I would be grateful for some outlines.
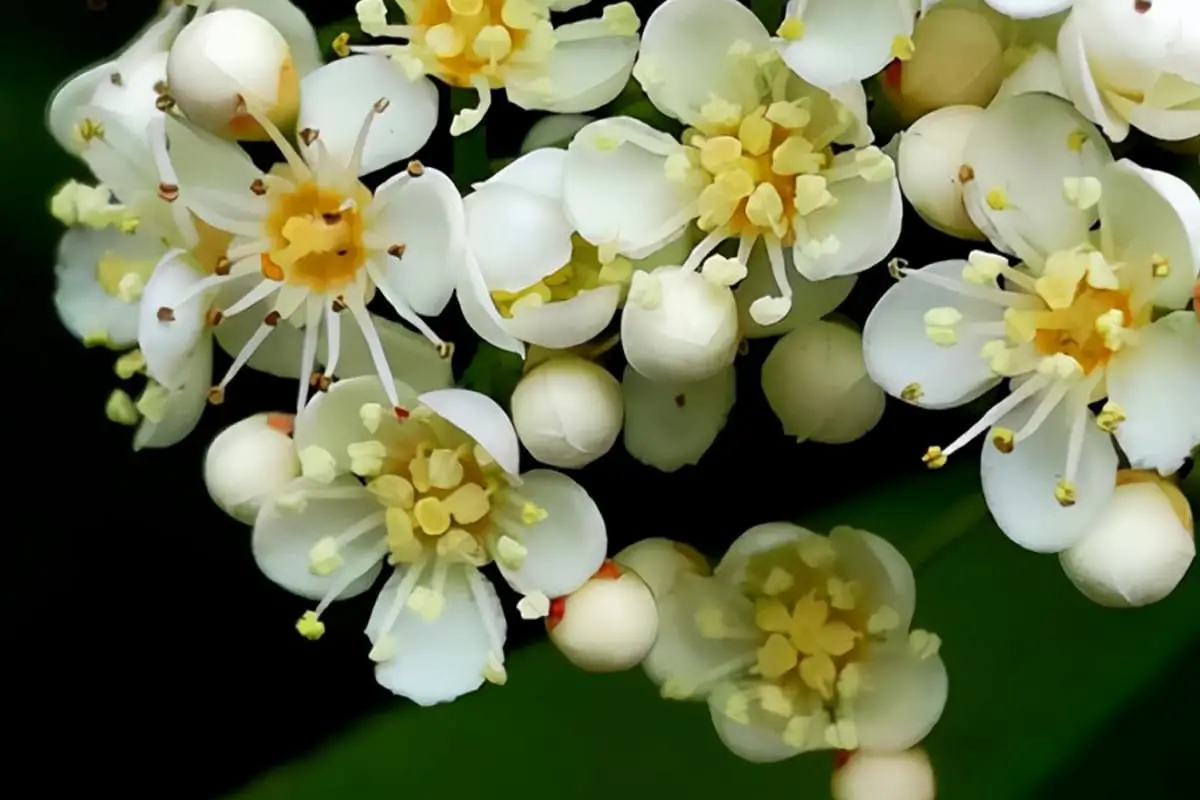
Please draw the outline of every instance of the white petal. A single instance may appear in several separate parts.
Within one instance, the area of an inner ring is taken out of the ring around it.
[[[360,499],[308,499],[303,509],[298,511],[278,507],[273,501],[264,503],[254,524],[251,545],[255,561],[267,578],[291,593],[313,600],[321,599],[335,582],[345,577],[336,570],[328,576],[315,575],[310,568],[310,550],[323,538],[337,536],[360,521],[382,510],[377,502],[364,487]],[[382,537],[382,525],[377,533],[363,534],[340,549],[344,570],[363,564]],[[340,600],[362,594],[369,588],[381,570],[382,558],[372,568],[366,571],[338,596]],[[298,478],[281,491],[280,496],[328,488],[327,484],[321,484],[305,478]],[[352,488],[359,483],[351,477],[344,477],[336,485]]]
[[[216,0],[213,4],[213,8],[241,8],[252,12],[266,19],[286,40],[292,60],[298,73],[303,76],[321,66],[322,60],[317,34],[304,12],[289,0]]]
[[[1064,84],[1058,59],[1054,51],[1043,47],[1037,47],[1012,74],[1007,77],[992,102],[999,102],[1021,94],[1039,92],[1051,94],[1066,99],[1070,99]]]
[[[948,696],[948,676],[942,659],[937,654],[921,659],[901,643],[897,645],[863,663],[860,667],[863,685],[862,693],[852,701],[850,715],[857,730],[860,748],[866,751],[900,752],[918,743],[927,736],[941,717]]]
[[[646,378],[631,367],[626,366],[622,379],[625,406],[624,447],[636,460],[665,472],[673,472],[685,466],[697,464],[724,427],[736,398],[736,379],[734,366],[730,365],[709,378],[695,383],[658,382]]]
[[[94,106],[88,106],[80,111],[80,116],[90,119],[104,129],[104,140],[93,140],[82,149],[81,156],[99,182],[109,189],[120,202],[131,205],[146,201],[149,194],[157,201],[156,192],[159,179],[147,138],[129,131],[117,115]],[[150,208],[167,205],[159,200]]]
[[[1155,305],[1175,309],[1185,308],[1192,295],[1192,288],[1200,272],[1200,198],[1192,187],[1174,175],[1141,167],[1124,158],[1106,168],[1103,174],[1100,213],[1102,229],[1113,243],[1116,252],[1106,253],[1110,261],[1138,265],[1147,265],[1154,256],[1164,257],[1169,263],[1170,274],[1156,281]]]
[[[906,388],[916,385],[920,392],[909,391],[906,401],[924,408],[939,409],[962,405],[980,396],[1001,382],[979,352],[983,344],[993,337],[963,330],[956,345],[945,347],[934,344],[927,336],[924,315],[932,308],[954,307],[971,323],[1002,322],[1004,308],[997,304],[963,296],[921,280],[917,275],[902,279],[888,289],[868,316],[863,333],[865,362],[870,377],[891,395],[902,399]],[[966,261],[950,260],[927,265],[923,270],[959,280]]]
[[[210,336],[205,336],[202,341],[192,352],[182,370],[182,382],[179,388],[171,391],[164,405],[162,418],[154,422],[145,417],[136,431],[133,442],[134,449],[169,447],[181,441],[195,428],[208,404],[208,395],[212,380],[212,342]]]
[[[805,218],[808,233],[817,240],[835,236],[840,245],[835,252],[813,258],[802,254],[800,242],[793,249],[793,257],[797,268],[805,278],[816,280],[859,273],[881,262],[892,250],[898,240],[902,221],[903,203],[898,181],[894,177],[888,181],[872,182],[856,178],[829,184],[829,192],[837,201],[835,205],[820,209]]]
[[[982,193],[986,194],[998,189],[1004,192],[1013,209],[996,211],[989,208],[984,213],[1002,219],[1043,255],[1086,242],[1088,231],[1097,218],[1096,210],[1081,211],[1063,199],[1063,183],[1066,178],[1099,177],[1102,168],[1113,160],[1101,134],[1066,101],[1046,94],[1024,94],[991,105],[972,131],[964,150],[963,160],[974,170],[974,180]],[[1087,137],[1079,152],[1072,149],[1073,137],[1082,132]]]
[[[319,138],[335,164],[342,165],[348,162],[363,123],[375,103],[381,99],[389,100],[388,108],[373,120],[364,151],[359,175],[366,175],[415,154],[429,139],[437,120],[437,92],[431,81],[423,77],[411,81],[383,55],[353,55],[333,61],[305,76],[301,82],[301,101],[297,129],[311,128],[319,131]]]
[[[725,581],[682,572],[671,591],[664,597],[658,598],[659,626],[658,638],[642,665],[651,679],[660,686],[668,681],[685,684],[695,684],[705,675],[739,657],[748,656],[753,659],[755,642],[751,640],[710,638],[702,636],[696,621],[697,612],[710,608],[719,609],[725,622],[733,628],[754,628],[754,604]]]
[[[1072,16],[1077,18],[1081,34],[1097,71],[1132,89],[1146,88],[1162,72],[1172,72],[1188,80],[1200,82],[1200,29],[1195,5],[1185,0],[1164,0],[1154,3],[1153,13],[1139,9],[1135,3],[1118,0],[1086,0],[1076,3],[1080,10]]]
[[[503,168],[488,179],[485,185],[502,184],[514,186],[556,203],[562,203],[563,187],[563,178],[566,161],[566,150],[556,147],[543,147],[524,154]],[[580,117],[585,121],[576,128],[572,129],[572,133],[585,125],[591,119]],[[547,116],[544,120],[558,120],[563,118],[556,116]]]
[[[1165,475],[1174,473],[1181,467],[1193,447],[1200,445],[1200,323],[1192,311],[1173,312],[1140,332],[1136,343],[1116,355],[1107,369],[1108,398],[1120,407],[1126,418],[1117,428],[1116,438],[1134,468],[1155,469]]]
[[[1069,432],[1070,402],[1063,402],[1032,436],[1018,443],[1010,453],[1004,454],[989,444],[984,445],[981,461],[982,486],[989,510],[1001,530],[1017,544],[1035,552],[1059,552],[1075,543],[1090,529],[1096,516],[1104,510],[1113,492],[1118,461],[1110,437],[1099,428],[1088,411],[1078,474],[1075,479],[1077,502],[1071,507],[1060,506],[1055,496],[1056,485],[1066,466]],[[1000,420],[999,425],[1014,431],[1019,430],[1032,414],[1041,398],[1035,395]]]
[[[529,343],[553,349],[564,349],[587,342],[602,332],[613,318],[620,300],[620,288],[616,286],[603,286],[595,289],[584,291],[569,300],[551,302],[537,307],[519,308],[513,316],[505,321],[505,329],[516,338]]]
[[[851,127],[836,138],[834,143],[848,145],[858,148],[869,146],[876,138],[869,124],[869,116],[867,94],[861,81],[851,81],[844,83],[825,87],[824,91],[830,98],[850,112],[853,120]],[[820,115],[814,112],[813,119],[815,124],[819,124]]]
[[[98,86],[112,74],[113,62],[105,62],[82,71],[64,82],[53,94],[47,112],[47,125],[56,142],[67,152],[79,152],[84,145],[76,136],[74,127],[81,115],[80,109],[90,103],[91,98]]]
[[[511,79],[506,83],[506,94],[510,102],[522,108],[546,110],[556,113],[576,113],[594,110],[616,98],[628,82],[638,47],[638,38],[634,36],[607,36],[561,42],[555,46],[545,64],[540,65],[533,81],[545,75],[551,76],[553,96],[548,100],[540,91],[521,91],[529,82],[516,82]],[[569,31],[573,25],[591,23],[587,21],[560,26],[555,32],[562,34]]]
[[[987,4],[998,11],[1013,19],[1025,19],[1049,16],[1069,8],[1076,0],[986,0]]]
[[[156,106],[158,93],[154,87],[166,77],[167,52],[162,50],[134,59],[124,56],[109,65],[109,74],[95,87],[90,100],[91,104],[109,110],[131,133],[144,136],[151,121],[162,115]],[[112,75],[120,75],[119,85],[111,80]]]
[[[388,257],[386,269],[389,284],[422,316],[436,316],[442,312],[453,294],[455,279],[460,269],[465,245],[465,225],[462,199],[450,178],[438,170],[426,168],[420,177],[410,178],[405,174],[380,185],[372,205],[369,229],[372,236],[383,237],[389,245],[402,244],[405,249],[401,258]],[[374,203],[382,204],[377,211]]]
[[[361,408],[364,404],[375,403],[389,409],[390,403],[379,378],[373,374],[335,382],[328,391],[314,396],[295,419],[294,438],[298,453],[312,446],[323,448],[334,457],[339,472],[349,472],[350,460],[347,450],[348,445],[373,438],[362,422]],[[418,398],[411,388],[397,381],[396,386],[400,401],[409,409],[415,408]]]
[[[896,612],[899,618],[898,630],[907,632],[916,609],[916,582],[911,565],[891,543],[876,534],[846,526],[839,526],[830,531],[829,538],[837,550],[839,567],[848,578],[860,581],[867,586],[878,604],[887,606]]]
[[[821,318],[838,307],[849,295],[857,280],[856,275],[842,275],[814,282],[801,275],[794,265],[791,248],[784,249],[783,254],[788,282],[793,292],[791,309],[780,322],[765,327],[758,324],[749,316],[749,306],[762,296],[776,296],[778,292],[764,245],[761,240],[755,244],[747,263],[748,275],[734,290],[739,312],[739,326],[744,336],[750,338],[780,336],[804,324]]]
[[[854,3],[843,0],[811,0],[799,4],[792,0],[785,15],[801,19],[804,26],[803,36],[795,41],[785,42],[781,47],[781,54],[786,64],[801,77],[815,85],[825,87],[851,81],[862,81],[878,73],[892,61],[893,42],[898,37],[912,36],[915,17],[910,4],[894,0],[858,0]]]
[[[615,244],[619,252],[636,259],[649,255],[681,235],[692,216],[689,211],[699,194],[698,187],[678,185],[667,179],[666,157],[683,149],[678,142],[638,120],[626,116],[595,121],[580,130],[570,144],[564,175],[565,214],[580,235],[593,244]]]
[[[604,520],[594,501],[583,487],[564,474],[551,470],[534,470],[521,475],[520,493],[548,513],[543,520],[522,528],[522,543],[529,551],[520,569],[512,570],[498,562],[500,571],[514,588],[524,594],[539,591],[551,598],[565,596],[582,586],[602,566],[607,550],[607,536]]]
[[[146,362],[147,373],[166,388],[178,388],[182,385],[189,355],[199,343],[206,330],[206,304],[202,294],[182,303],[178,303],[192,287],[204,277],[189,263],[191,259],[175,250],[163,257],[145,287],[140,304],[138,327],[138,343]],[[170,311],[171,320],[160,319],[158,314],[168,315],[164,309]]]
[[[71,228],[64,233],[59,244],[55,271],[56,279],[54,302],[56,310],[65,327],[78,339],[85,340],[97,334],[104,334],[111,349],[122,349],[136,344],[139,313],[139,303],[127,303],[105,291],[97,279],[98,262],[108,253],[134,261],[157,262],[165,249],[153,237],[124,234],[112,228],[99,231],[82,228]]]
[[[476,578],[481,600],[477,602],[465,571],[473,567],[452,568],[445,587],[445,605],[440,615],[433,621],[427,621],[407,607],[401,613],[395,625],[386,633],[398,643],[394,658],[376,665],[375,676],[381,686],[422,706],[448,702],[477,689],[483,684],[485,671],[494,648],[483,614],[500,636],[502,646],[505,634],[503,610],[491,584],[480,575]],[[379,594],[366,629],[367,636],[375,643],[384,632],[379,629],[393,604],[398,585],[403,578],[403,568],[397,568]]]
[[[781,761],[802,753],[804,749],[794,747],[784,742],[781,731],[775,730],[771,723],[781,728],[785,721],[779,717],[778,722],[754,707],[749,710],[750,724],[745,724],[730,717],[725,710],[732,694],[742,690],[739,686],[728,684],[720,686],[709,698],[709,709],[714,728],[721,742],[735,755],[752,763],[772,763]]]
[[[419,396],[419,402],[429,408],[473,439],[509,474],[516,475],[519,469],[519,448],[517,436],[509,418],[503,409],[493,400],[485,395],[467,390],[450,388],[424,393]]]
[[[299,378],[301,367],[301,351],[304,332],[290,321],[277,325],[269,337],[257,347],[247,363],[247,367],[279,377],[294,379]],[[225,317],[213,330],[217,344],[230,356],[235,356],[258,329],[274,304],[274,298],[268,298],[231,317]],[[220,287],[213,302],[214,308],[226,308],[237,301],[261,281],[261,277],[256,274],[229,281]],[[343,342],[358,328],[353,325],[343,325]],[[351,377],[339,368],[339,376]],[[302,320],[303,314],[293,318],[298,321]]]
[[[474,254],[468,250],[455,294],[461,311],[470,328],[485,341],[498,348],[524,357],[525,351],[523,344],[508,332],[506,322],[500,315],[492,299]]]
[[[639,57],[633,74],[653,104],[665,113],[687,124],[695,124],[703,119],[700,110],[714,94],[725,101],[740,105],[744,111],[751,111],[760,99],[755,80],[758,71],[748,68],[729,52],[734,43],[744,42],[752,53],[762,53],[770,48],[770,35],[750,9],[733,0],[667,0],[651,14],[644,27]]]
[[[750,559],[755,556],[780,547],[789,545],[817,535],[813,532],[800,526],[785,522],[773,522],[760,524],[749,528],[733,541],[713,571],[713,575],[731,586],[739,586],[745,580],[747,567]]]
[[[1097,124],[1113,142],[1123,141],[1128,135],[1130,126],[1127,120],[1121,118],[1109,104],[1102,98],[1092,73],[1084,43],[1080,33],[1077,15],[1070,15],[1060,29],[1057,41],[1057,51],[1063,84],[1067,96],[1086,118]]]
[[[560,204],[510,184],[488,182],[464,199],[468,244],[482,272],[484,281],[490,289],[515,293],[531,286],[568,263],[572,253],[571,237],[573,232]]]

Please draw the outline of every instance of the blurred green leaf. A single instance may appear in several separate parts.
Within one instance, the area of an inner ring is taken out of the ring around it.
[[[513,391],[521,378],[525,361],[518,355],[495,347],[485,342],[480,343],[460,382],[462,387],[485,394],[507,409]]]

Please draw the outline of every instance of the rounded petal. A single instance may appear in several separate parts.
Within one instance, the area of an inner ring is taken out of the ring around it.
[[[563,178],[566,161],[566,150],[556,147],[543,147],[523,154],[489,178],[485,185],[501,184],[514,186],[526,192],[532,193],[552,202],[561,203]],[[544,120],[557,120],[562,118],[551,115]],[[573,132],[584,126],[584,121]]]
[[[515,476],[519,469],[519,448],[518,439],[510,419],[502,408],[488,396],[468,390],[451,388],[424,393],[419,396],[419,402],[433,411],[469,436],[490,455],[505,472]]]
[[[1067,97],[1086,118],[1097,124],[1112,141],[1121,143],[1128,135],[1130,127],[1128,121],[1120,117],[1102,97],[1094,79],[1083,40],[1080,33],[1077,15],[1070,15],[1060,29],[1057,40],[1057,51],[1063,86]]]
[[[1156,279],[1155,304],[1164,308],[1180,309],[1186,306],[1192,295],[1192,288],[1200,273],[1200,199],[1195,190],[1178,177],[1165,172],[1143,168],[1125,158],[1104,169],[1100,205],[1100,220],[1107,240],[1112,242],[1115,252],[1106,254],[1111,262],[1147,266],[1153,258],[1162,257],[1170,264],[1166,277]]]
[[[156,263],[163,254],[162,244],[152,237],[124,234],[112,228],[99,231],[82,228],[71,228],[64,233],[58,245],[54,305],[63,324],[77,339],[86,340],[103,336],[108,346],[117,349],[134,346],[137,341],[139,306],[136,301],[127,303],[105,290],[98,279],[98,270],[102,259],[111,254],[134,263],[130,267],[137,268]]]
[[[464,318],[470,327],[481,339],[498,348],[525,357],[524,345],[507,331],[506,322],[500,315],[486,285],[474,254],[468,250],[465,255],[464,264],[455,294]]]
[[[582,586],[602,566],[607,550],[607,536],[604,520],[594,501],[583,487],[564,474],[551,470],[533,470],[521,476],[520,494],[544,510],[547,515],[541,521],[522,528],[522,543],[528,552],[520,568],[515,570],[498,562],[499,569],[511,586],[525,595],[538,590],[550,598],[565,596]]]
[[[626,117],[598,120],[582,128],[569,145],[563,188],[566,215],[572,226],[583,238],[596,245],[614,244],[618,252],[635,259],[647,256],[682,235],[693,216],[691,208],[699,194],[699,188],[672,183],[667,177],[666,158],[683,150],[677,141],[638,120]]]
[[[431,81],[424,77],[411,81],[383,55],[355,55],[328,63],[305,76],[301,82],[301,101],[297,129],[311,128],[319,132],[319,140],[335,164],[348,163],[361,129],[376,102],[384,98],[389,102],[387,108],[372,120],[358,173],[363,176],[415,154],[428,140],[436,124],[438,105],[437,92]]]
[[[97,87],[111,74],[114,62],[105,62],[84,70],[67,80],[54,92],[47,110],[47,126],[51,134],[60,147],[69,152],[78,152],[84,144],[76,137],[75,128],[80,109],[88,104]]]
[[[624,447],[636,460],[665,472],[673,472],[685,466],[697,464],[723,428],[736,399],[736,375],[732,364],[708,378],[694,383],[652,381],[627,365],[622,378],[625,406]]]
[[[834,310],[849,296],[858,278],[854,275],[842,275],[818,281],[812,281],[801,275],[794,265],[791,249],[784,249],[783,253],[788,281],[793,293],[791,308],[786,316],[775,324],[764,327],[753,320],[749,313],[749,306],[760,297],[774,295],[778,292],[764,246],[761,242],[755,244],[747,263],[747,277],[739,283],[734,293],[739,312],[739,327],[744,337],[751,338],[780,336],[806,323],[817,320]]]
[[[997,93],[993,102],[998,102],[1021,94],[1039,92],[1051,94],[1069,100],[1070,96],[1065,87],[1058,58],[1053,50],[1039,46],[1024,60],[1018,68],[1007,77]]]
[[[210,337],[204,337],[204,341],[194,348],[183,366],[181,373],[182,382],[177,389],[171,390],[164,405],[161,417],[156,420],[144,418],[135,433],[133,443],[134,450],[169,447],[181,441],[194,430],[208,404],[208,394],[212,381],[212,345]]]
[[[511,184],[487,182],[466,197],[463,203],[466,221],[467,242],[481,270],[485,284],[492,290],[516,293],[537,283],[569,262],[572,254],[571,238],[573,231],[560,204]]]
[[[298,73],[303,76],[320,67],[323,63],[316,31],[304,12],[290,0],[215,0],[212,8],[238,7],[252,12],[266,19],[286,40],[292,60]]]
[[[756,70],[742,68],[738,56],[729,53],[735,43],[744,42],[752,54],[767,51],[771,46],[769,33],[750,9],[734,0],[667,0],[650,15],[643,30],[640,53],[632,74],[653,104],[666,114],[687,124],[695,124],[703,119],[701,109],[713,95],[749,111],[759,103],[759,92],[755,82]]]
[[[987,206],[984,214],[1000,219],[1042,255],[1082,244],[1098,215],[1094,207],[1083,212],[1062,197],[1065,178],[1099,177],[1104,166],[1113,160],[1103,137],[1070,103],[1048,94],[1024,94],[992,104],[971,132],[962,156],[974,173],[974,181],[982,193],[989,195],[998,190],[1009,207],[999,211]]]
[[[729,547],[714,570],[713,575],[731,586],[738,586],[745,578],[746,568],[751,558],[762,553],[817,535],[813,532],[800,526],[785,522],[773,522],[756,525],[743,532]]]
[[[420,177],[410,178],[405,172],[381,185],[376,193],[368,225],[371,236],[382,238],[388,247],[399,244],[405,248],[401,257],[388,256],[386,260],[387,282],[422,316],[436,316],[444,310],[453,293],[456,277],[460,270],[465,244],[465,226],[463,202],[452,180],[438,169],[426,168]]]
[[[310,550],[323,538],[337,536],[362,520],[382,510],[378,503],[364,487],[360,499],[307,499],[302,510],[292,510],[270,501],[264,503],[254,524],[251,543],[254,560],[266,577],[289,592],[313,600],[321,599],[337,582],[346,579],[340,570],[360,568],[365,570],[337,598],[344,599],[361,594],[369,588],[380,572],[382,563],[381,554],[369,569],[364,569],[374,553],[380,553],[379,547],[384,523],[380,520],[379,535],[365,534],[342,546],[340,552],[344,565],[327,576],[315,575],[310,568]],[[305,478],[298,478],[283,489],[279,496],[310,492],[328,486]],[[350,476],[339,480],[338,486],[352,487],[360,484]]]
[[[1186,141],[1200,134],[1200,109],[1193,100],[1191,107],[1171,108],[1160,108],[1145,104],[1131,104],[1127,113],[1132,126],[1155,138],[1166,141]],[[1179,80],[1175,76],[1165,75],[1162,80],[1174,79]],[[1200,90],[1192,88],[1186,91],[1195,92]]]
[[[1070,423],[1070,403],[1064,401],[1030,437],[1017,443],[1011,453],[1003,453],[991,445],[984,445],[981,461],[982,487],[989,510],[1001,530],[1018,545],[1036,552],[1059,552],[1074,544],[1089,530],[1112,496],[1118,463],[1117,455],[1110,439],[1095,423],[1090,411],[1085,411],[1083,442],[1075,483],[1077,502],[1064,508],[1056,499],[1056,485],[1066,466]],[[999,425],[1013,431],[1019,431],[1042,399],[1036,395],[999,420]]]
[[[1072,6],[1075,0],[986,0],[987,4],[996,10],[1013,19],[1024,19],[1045,17],[1065,10]]]
[[[898,631],[907,632],[916,609],[916,587],[914,573],[908,561],[890,542],[875,534],[846,526],[839,526],[830,531],[829,538],[837,551],[839,562],[844,574],[860,581],[867,586],[877,604],[890,607],[899,617]]]
[[[876,182],[854,179],[829,184],[828,189],[837,204],[822,208],[805,217],[808,233],[815,240],[834,238],[838,245],[835,251],[812,256],[804,252],[803,243],[799,243],[792,249],[796,267],[803,276],[814,281],[861,272],[881,262],[892,250],[899,238],[903,211],[903,203],[898,180],[894,177],[888,180]]]
[[[516,338],[528,343],[552,349],[564,349],[587,342],[602,332],[612,319],[618,307],[621,291],[619,286],[603,286],[598,288],[581,292],[571,299],[543,304],[539,306],[517,309],[513,316],[505,321],[505,329]]]
[[[754,624],[754,604],[725,581],[687,573],[678,575],[674,588],[663,597],[658,598],[659,634],[654,646],[643,662],[643,667],[651,679],[665,689],[680,688],[684,697],[703,692],[706,677],[737,659],[745,657],[748,665],[753,662],[755,643],[752,639],[717,639],[703,636],[696,621],[697,613],[703,609],[718,608],[726,625],[741,629],[752,629]]]
[[[506,85],[506,94],[510,102],[522,108],[546,110],[556,113],[575,113],[591,111],[610,102],[620,94],[629,80],[638,46],[638,37],[616,35],[579,39],[559,42],[551,52],[548,61],[536,72],[537,77],[546,74],[553,76],[552,94],[548,97],[541,92],[532,91],[532,80],[524,82],[509,80]],[[592,20],[560,26],[555,31],[559,36],[568,35],[575,25],[591,26]]]
[[[167,52],[156,51],[138,58],[123,56],[115,62],[110,63],[110,74],[95,87],[90,100],[91,104],[105,109],[113,114],[132,134],[145,136],[150,123],[161,114],[156,105],[158,94],[155,87],[166,78]],[[114,83],[110,75],[119,75],[119,83]]]
[[[204,277],[188,263],[189,259],[180,251],[171,251],[160,260],[143,292],[138,319],[138,343],[146,362],[146,369],[150,377],[169,389],[179,388],[183,384],[188,358],[206,331],[206,305],[202,293],[185,300],[191,288]]]
[[[890,0],[809,0],[805,4],[794,1],[788,4],[787,17],[799,19],[803,24],[803,36],[782,45],[780,51],[787,66],[810,83],[824,87],[852,81],[862,81],[878,73],[893,60],[893,43],[897,37],[909,37],[913,32],[915,17],[912,7],[907,3]]]
[[[954,407],[971,401],[997,385],[1001,379],[993,373],[987,360],[980,355],[980,349],[990,337],[969,331],[962,331],[958,344],[946,347],[934,344],[927,335],[924,316],[931,308],[954,307],[970,322],[1002,322],[1004,308],[996,304],[963,296],[921,280],[919,276],[909,276],[902,279],[889,288],[871,311],[863,331],[864,356],[868,374],[888,394],[924,408],[939,409]],[[966,261],[950,260],[927,265],[923,270],[959,281]]]
[[[301,363],[301,356],[304,331],[289,322],[276,326],[272,332],[255,350],[245,365],[251,369],[279,377],[297,379],[303,369],[310,369]],[[223,318],[213,331],[217,343],[229,356],[235,356],[251,338],[273,306],[275,298],[271,297],[257,303],[241,313]],[[224,283],[217,292],[212,306],[224,309],[236,302],[259,283],[261,276],[251,275]],[[343,343],[358,326],[344,324]],[[352,377],[339,367],[338,377]]]
[[[327,451],[334,457],[339,472],[349,472],[350,462],[347,445],[373,438],[363,421],[361,409],[364,405],[374,403],[389,409],[390,403],[379,377],[373,374],[334,382],[328,391],[316,394],[295,418],[294,437],[297,451],[301,452],[310,447],[318,447]],[[396,387],[400,402],[413,409],[420,400],[411,388],[397,381]]]
[[[856,727],[860,749],[867,751],[897,752],[908,749],[926,737],[941,717],[948,697],[948,676],[942,659],[936,654],[921,658],[903,645],[898,645],[860,664],[863,692],[852,701],[850,714]]]
[[[479,574],[469,575],[470,567],[452,568],[444,588],[444,607],[436,619],[427,621],[407,607],[402,610],[395,624],[387,631],[380,630],[395,601],[404,570],[399,567],[380,592],[365,631],[373,643],[384,633],[397,641],[397,653],[390,659],[375,665],[375,676],[380,685],[397,695],[407,697],[423,707],[448,702],[481,687],[491,656],[502,657],[493,650],[498,645],[502,647],[505,634],[503,610],[491,584]],[[493,632],[499,635],[500,642],[492,641]]]
[[[1154,469],[1165,475],[1178,471],[1194,447],[1200,444],[1200,322],[1190,310],[1172,313],[1139,332],[1138,340],[1116,356],[1107,368],[1108,399],[1121,408],[1125,418],[1117,428],[1116,438],[1133,468]]]
[[[744,691],[742,687],[732,684],[724,684],[712,693],[707,700],[714,728],[721,742],[735,755],[752,763],[773,763],[787,759],[806,751],[788,744],[783,739],[781,729],[785,721],[781,718],[771,719],[769,715],[753,707],[747,711],[749,723],[735,720],[725,710],[732,697]]]

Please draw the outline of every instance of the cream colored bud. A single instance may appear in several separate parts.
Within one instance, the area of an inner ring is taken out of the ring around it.
[[[228,427],[213,440],[206,453],[204,467],[204,480],[211,498],[224,511],[241,522],[252,525],[262,501],[285,486],[300,474],[300,463],[293,441],[288,434],[291,416],[283,414],[257,414]]]
[[[1118,485],[1108,506],[1099,516],[1092,530],[1080,541],[1060,554],[1060,562],[1068,578],[1086,597],[1105,607],[1141,607],[1162,600],[1179,584],[1195,557],[1194,525],[1190,509],[1179,490],[1158,480],[1147,480]]]
[[[903,116],[911,120],[931,111],[953,105],[987,106],[999,89],[1004,79],[1003,45],[996,29],[984,14],[966,8],[938,7],[918,19],[912,38],[915,46],[913,58],[901,64],[898,104]]]
[[[553,615],[548,620],[549,638],[572,664],[589,672],[614,672],[629,669],[640,664],[655,642],[658,628],[658,616],[654,597],[644,581],[634,572],[617,567],[620,574],[615,576],[602,574],[594,577],[564,600],[560,618]]]
[[[923,220],[932,227],[949,235],[968,240],[983,242],[986,238],[968,215],[963,202],[963,179],[973,179],[969,169],[963,166],[963,155],[968,138],[984,113],[983,109],[973,106],[950,106],[935,111],[921,118],[901,135],[898,151],[897,168],[901,190]]]
[[[809,440],[830,444],[848,443],[861,437],[874,428],[882,416],[885,404],[884,392],[868,377],[862,352],[862,338],[860,333],[837,323],[818,321],[792,331],[777,341],[762,367],[761,382],[768,403],[783,425],[785,433],[802,441]]]
[[[259,111],[280,127],[285,127],[295,120],[299,104],[299,79],[286,40],[267,20],[247,10],[236,8],[223,8],[200,16],[182,30],[169,51],[166,69],[170,95],[183,113],[195,123],[219,135],[242,140],[265,140],[268,136],[247,112],[244,102],[257,102],[265,105]]]
[[[679,576],[683,574],[693,574],[705,576],[711,574],[711,569],[704,557],[688,545],[663,538],[656,537],[643,540],[628,546],[613,557],[614,562],[628,568],[641,577],[656,598],[661,599],[673,588]]]
[[[936,796],[936,780],[929,758],[923,749],[915,748],[904,752],[895,753],[858,751],[853,754],[845,764],[835,770],[832,779],[832,800],[933,800]]]
[[[623,397],[620,383],[605,369],[587,360],[571,356],[554,358],[539,365],[521,379],[511,398],[512,421],[521,442],[537,460],[550,466],[565,468],[581,468],[608,452],[621,432],[623,417]]]
[[[635,300],[633,294],[622,312],[621,337],[624,352],[631,367],[650,380],[696,382],[716,374],[734,360],[739,340],[737,306],[731,289],[706,279],[697,272],[672,266],[657,268],[645,278],[647,289],[641,300]]]

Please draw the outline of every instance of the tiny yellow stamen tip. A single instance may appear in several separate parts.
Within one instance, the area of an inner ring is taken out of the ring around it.
[[[896,36],[893,40],[891,47],[891,54],[893,58],[902,61],[909,61],[915,56],[915,44],[912,38],[908,36]]]
[[[1105,405],[1097,416],[1097,425],[1103,430],[1108,433],[1114,433],[1122,422],[1126,421],[1126,417],[1122,408],[1116,404],[1110,401]]]
[[[1055,489],[1055,498],[1061,507],[1070,507],[1076,504],[1077,500],[1076,487],[1074,483],[1061,478],[1057,483]]]
[[[527,502],[522,506],[521,515],[524,524],[529,525],[535,524],[543,520],[548,516],[548,512],[544,509],[531,502]]]
[[[935,446],[930,446],[921,459],[929,469],[939,469],[945,466],[947,462],[947,456],[943,453],[942,448]]]
[[[1013,451],[1015,444],[1015,433],[1010,429],[1001,427],[993,428],[991,439],[993,446],[999,451],[1007,454]]]
[[[1012,208],[1007,194],[1005,190],[1001,188],[995,188],[988,191],[985,197],[987,205],[992,209],[998,211],[1007,210]]]
[[[1151,258],[1152,272],[1155,278],[1163,278],[1169,276],[1171,271],[1169,259],[1156,252]]]
[[[349,56],[351,52],[349,48],[350,36],[348,32],[340,32],[333,40],[331,44],[332,51],[339,57],[345,57]]]
[[[1067,138],[1067,145],[1070,150],[1074,152],[1081,152],[1085,143],[1088,141],[1088,135],[1085,131],[1077,130],[1070,133]]]
[[[789,41],[795,41],[800,39],[804,36],[805,28],[804,22],[800,18],[790,17],[783,21],[777,30],[777,35],[783,39]]]
[[[919,382],[913,382],[904,387],[900,395],[903,400],[910,403],[917,403],[923,396],[923,389]]]
[[[313,641],[319,640],[324,634],[326,627],[314,611],[306,611],[297,622],[295,627],[298,633],[308,640]]]

